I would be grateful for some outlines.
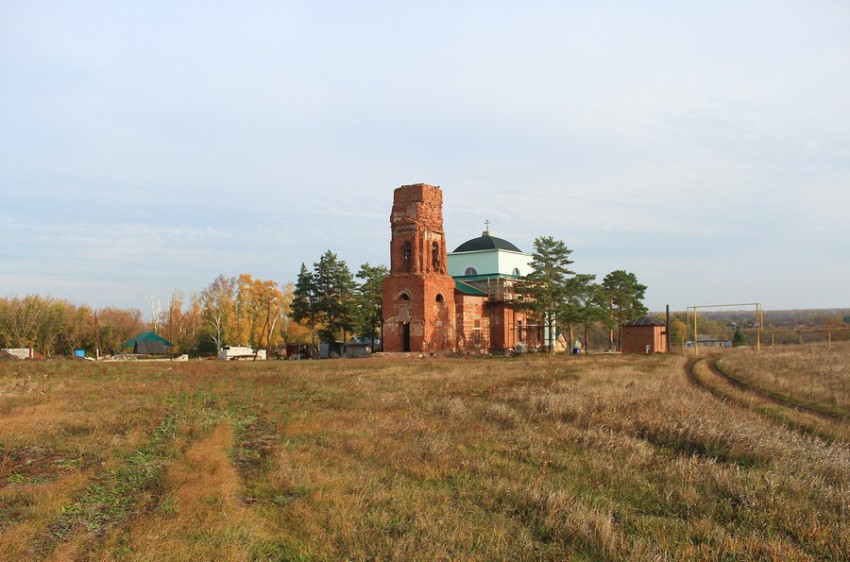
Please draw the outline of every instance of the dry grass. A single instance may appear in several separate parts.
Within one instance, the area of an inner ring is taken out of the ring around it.
[[[720,366],[732,375],[751,386],[803,405],[850,420],[850,342],[839,342],[831,345],[821,344],[767,348],[754,359],[755,352],[749,349],[737,350],[721,359]]]
[[[738,377],[731,376],[717,366],[718,359],[713,357],[704,359],[692,358],[693,364],[689,367],[691,375],[697,384],[701,385],[715,395],[730,400],[791,428],[797,429],[830,441],[842,441],[850,444],[850,422],[840,416],[833,415],[828,407],[820,407],[816,404],[806,408],[799,406],[781,394],[770,389],[763,390],[746,384]]]
[[[127,560],[241,559],[248,560],[846,560],[850,551],[850,451],[844,442],[828,443],[788,429],[756,413],[721,401],[687,383],[683,358],[602,356],[574,358],[359,360],[241,364],[195,362],[179,365],[91,365],[13,364],[0,367],[0,451],[17,465],[34,446],[44,449],[43,459],[78,459],[80,471],[3,468],[12,477],[0,482],[0,560],[33,558]]]

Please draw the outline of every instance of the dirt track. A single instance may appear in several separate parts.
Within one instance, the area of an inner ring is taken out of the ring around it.
[[[684,368],[684,375],[689,382],[721,399],[726,400],[765,416],[779,423],[831,441],[835,440],[848,442],[847,419],[839,414],[820,411],[753,387],[723,371],[717,364],[717,356],[689,358]],[[720,385],[711,385],[698,374],[698,370],[704,367],[712,378],[721,381]],[[732,391],[721,388],[724,386],[731,387]]]

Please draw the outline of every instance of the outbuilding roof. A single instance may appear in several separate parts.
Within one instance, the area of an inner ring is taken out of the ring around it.
[[[165,339],[153,332],[145,332],[122,344],[122,347],[129,348],[135,348],[137,344],[142,343],[158,342],[159,343],[166,347],[171,347],[172,344]]]
[[[643,316],[626,322],[622,325],[631,327],[636,326],[665,326],[666,324],[648,316]]]

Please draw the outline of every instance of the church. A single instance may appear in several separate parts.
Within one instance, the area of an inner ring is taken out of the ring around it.
[[[506,240],[493,236],[488,224],[480,237],[467,241],[448,254],[442,214],[442,190],[438,187],[425,184],[403,185],[395,190],[391,215],[390,272],[382,287],[383,323],[383,347],[386,352],[451,353],[509,353],[519,349],[538,348],[544,340],[543,327],[528,307],[526,276],[530,271],[531,256]]]

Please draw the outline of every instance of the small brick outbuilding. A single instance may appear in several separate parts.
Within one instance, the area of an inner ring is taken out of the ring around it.
[[[667,353],[666,325],[663,323],[648,316],[644,316],[624,323],[620,328],[621,332],[621,349],[623,353],[641,354],[660,353]]]

